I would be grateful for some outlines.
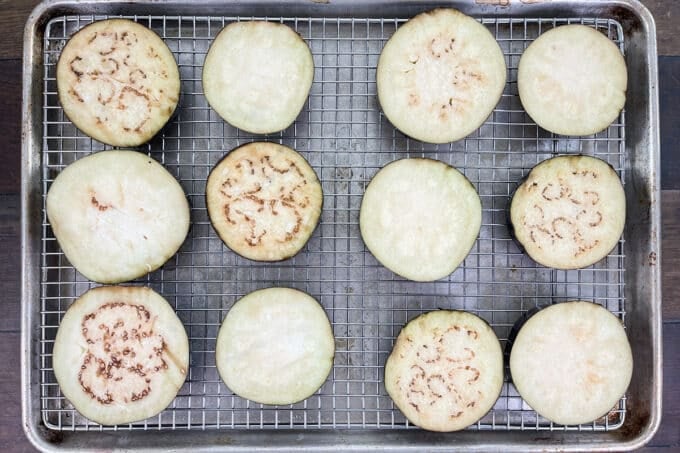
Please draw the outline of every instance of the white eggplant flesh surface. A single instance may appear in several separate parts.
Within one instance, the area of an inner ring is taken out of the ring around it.
[[[80,159],[66,167],[55,179],[49,188],[46,201],[47,215],[54,234],[66,257],[77,270],[90,280],[102,283],[119,283],[140,277],[160,267],[177,252],[187,236],[190,224],[190,208],[185,194],[179,183],[161,164],[144,154],[135,151],[114,150],[95,153]]]
[[[535,313],[521,327],[512,345],[510,356],[510,370],[513,384],[526,403],[539,414],[553,422],[565,425],[576,425],[591,422],[605,415],[615,407],[628,388],[633,373],[633,359],[630,345],[621,320],[602,306],[586,301],[571,301],[552,305]]]
[[[624,188],[618,175],[610,165],[595,157],[579,155],[556,157],[543,161],[533,168],[513,195],[510,208],[510,221],[514,236],[532,259],[545,266],[560,269],[574,269],[587,267],[605,258],[616,246],[624,230],[626,215],[626,202]]]
[[[148,28],[129,20],[121,19],[109,19],[95,22],[83,28],[70,38],[61,53],[57,67],[57,84],[59,99],[65,113],[77,128],[98,141],[117,147],[133,147],[145,143],[158,133],[171,117],[179,101],[180,81],[178,66],[171,51],[159,36]]]
[[[578,136],[594,134],[605,129],[614,122],[625,105],[627,85],[627,67],[623,56],[617,45],[601,32],[589,26],[573,24],[556,27],[544,33],[531,43],[521,56],[518,68],[518,91],[523,107],[532,119],[541,127],[556,134]]]
[[[314,170],[300,154],[288,147],[271,142],[253,142],[237,148],[228,153],[211,171],[206,184],[206,203],[211,223],[222,240],[231,250],[248,259],[259,261],[279,261],[292,257],[302,249],[313,233],[320,218],[323,201],[322,187]]]
[[[263,21],[232,22],[218,34],[207,53],[203,69],[203,90],[209,105],[226,121],[233,126],[252,133],[263,134],[278,132],[289,127],[300,113],[306,102],[314,78],[314,61],[309,47],[302,37],[286,25]]]
[[[478,421],[492,408],[500,394],[503,383],[503,356],[499,341],[491,328],[485,321],[473,314],[461,311],[441,310],[421,315],[409,322],[401,331],[387,360],[385,368],[385,384],[388,394],[409,421],[426,430],[446,432],[461,430]]]
[[[403,133],[420,141],[432,143],[443,143],[457,141],[470,134],[484,123],[500,100],[506,81],[506,67],[504,57],[499,45],[486,27],[473,18],[451,8],[439,8],[419,14],[398,28],[385,45],[379,58],[376,75],[378,97],[382,110],[391,123]]]
[[[314,298],[303,292],[294,289],[274,287],[255,291],[238,300],[229,311],[223,322],[218,334],[216,346],[216,363],[220,376],[229,389],[239,396],[262,404],[275,405],[284,405],[302,401],[316,392],[327,379],[333,364],[335,344],[332,328],[324,309]]]
[[[360,230],[366,246],[381,264],[402,277],[415,281],[432,281],[448,276],[463,262],[473,246],[480,231],[482,216],[481,201],[474,187],[465,176],[456,169],[442,162],[430,159],[412,158],[395,161],[385,166],[373,177],[364,194],[360,210]]]
[[[69,307],[61,322],[55,339],[52,360],[55,376],[63,394],[84,417],[103,425],[125,424],[146,419],[159,413],[171,403],[184,383],[189,368],[189,347],[187,335],[182,323],[166,300],[148,287],[105,286],[92,289],[81,296]]]

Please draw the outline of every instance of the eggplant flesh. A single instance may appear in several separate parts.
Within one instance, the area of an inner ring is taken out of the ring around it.
[[[483,124],[500,99],[506,82],[506,65],[500,46],[486,27],[473,18],[451,8],[439,8],[417,15],[399,27],[385,45],[380,55],[376,71],[377,93],[382,110],[391,123],[403,133],[418,140],[431,143],[445,143],[462,139]]]
[[[315,171],[300,154],[285,146],[268,142],[253,142],[234,149],[213,168],[206,183],[206,203],[211,223],[222,240],[231,250],[248,259],[259,261],[279,261],[292,257],[302,249],[313,233],[319,221],[323,202],[323,192]]]
[[[281,131],[291,125],[303,108],[312,85],[314,73],[314,63],[310,49],[302,37],[286,25],[262,21],[232,22],[218,34],[207,53],[203,69],[203,90],[209,105],[228,123],[240,129],[253,133],[263,134]]]
[[[558,269],[574,269],[587,267],[606,257],[618,243],[624,229],[626,214],[625,194],[620,178],[610,165],[595,157],[580,155],[570,156],[558,156],[544,161],[535,166],[513,194],[510,206],[510,220],[512,234],[529,256],[541,265]]]
[[[385,366],[385,384],[388,393],[397,406],[412,423],[424,429],[444,432],[461,430],[482,418],[493,406],[500,394],[503,382],[503,356],[499,341],[490,326],[482,319],[470,313],[461,311],[440,310],[423,314],[412,320],[401,330]]]
[[[146,27],[126,19],[109,19],[95,22],[83,28],[70,38],[61,53],[57,66],[57,87],[60,102],[68,118],[83,132],[95,139],[112,146],[131,147],[145,143],[160,131],[173,114],[179,101],[180,85],[179,71],[172,52],[158,35]]]
[[[400,276],[415,281],[433,281],[447,276],[461,264],[472,248],[480,231],[482,214],[481,201],[474,187],[465,176],[456,169],[442,162],[430,159],[414,158],[395,161],[382,168],[369,183],[362,200],[359,223],[362,237],[367,247],[380,263]]]
[[[230,390],[242,397],[262,404],[275,405],[291,404],[306,399],[319,389],[328,377],[333,363],[335,344],[331,325],[323,308],[315,299],[303,292],[288,288],[268,288],[250,293],[237,301],[227,314],[218,333],[216,348],[216,363],[220,376]]]
[[[190,209],[185,193],[175,178],[157,161],[139,152],[123,150],[112,150],[95,153],[80,159],[66,167],[55,179],[47,193],[46,205],[47,215],[54,234],[66,257],[77,270],[90,280],[102,283],[119,283],[140,277],[160,267],[177,252],[188,234],[190,223]]]
[[[512,381],[518,392],[531,408],[552,422],[565,425],[576,425],[591,422],[608,413],[618,402],[625,392],[630,382],[633,369],[632,351],[621,321],[604,307],[587,301],[570,301],[552,305],[538,311],[524,322],[513,340],[509,361]]]
[[[103,286],[91,289],[76,300],[65,313],[56,335],[52,360],[55,376],[63,394],[83,416],[99,424],[110,425],[130,423],[155,416],[170,404],[186,379],[189,363],[189,347],[187,334],[180,320],[165,299],[148,287]]]

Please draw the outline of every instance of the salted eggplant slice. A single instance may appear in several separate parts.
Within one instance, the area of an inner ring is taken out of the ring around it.
[[[522,105],[532,119],[544,129],[561,135],[588,135],[602,131],[615,121],[625,104],[627,84],[627,70],[624,58],[617,46],[603,34],[590,26],[574,24],[556,27],[544,33],[531,43],[521,56],[518,68],[518,90]]]
[[[124,147],[137,146],[146,142],[159,132],[171,117],[179,101],[180,83],[178,67],[170,50],[158,35],[149,29],[130,20],[110,19],[95,22],[83,28],[71,37],[62,51],[57,66],[57,84],[59,99],[65,113],[75,126],[94,139],[110,145]]]
[[[385,383],[387,392],[409,421],[424,429],[444,432],[461,430],[479,420],[493,407],[500,393],[503,382],[503,357],[500,343],[490,326],[476,315],[462,311],[440,310],[423,314],[409,322],[400,332],[385,366]]]
[[[514,193],[510,207],[510,218],[514,236],[532,259],[545,266],[561,269],[573,269],[586,267],[603,259],[616,245],[623,232],[626,214],[626,203],[624,190],[620,178],[612,167],[600,159],[591,156],[576,155],[555,157],[544,161],[535,166]]]
[[[513,383],[519,393],[531,408],[544,417],[556,423],[567,425],[573,425],[591,422],[606,414],[616,405],[627,389],[632,376],[633,362],[631,348],[621,321],[604,307],[587,301],[571,301],[555,304],[540,310],[524,322],[513,342],[510,357],[510,369]]]
[[[240,129],[253,133],[263,134],[281,131],[291,125],[303,108],[311,88],[314,74],[314,63],[310,49],[302,37],[289,27],[283,24],[263,21],[231,22],[217,35],[206,56],[203,71],[203,86],[205,97],[212,108],[228,123]]]
[[[54,234],[66,257],[77,270],[90,280],[102,283],[117,283],[131,280],[144,275],[160,267],[175,254],[186,238],[190,222],[189,206],[183,189],[174,177],[159,163],[146,155],[135,151],[116,150],[99,152],[80,159],[66,167],[55,179],[48,191],[46,202],[47,215]]]
[[[125,424],[146,419],[159,413],[173,401],[186,378],[189,364],[189,348],[187,335],[182,323],[166,300],[150,288],[138,287],[113,286],[94,288],[79,297],[67,310],[59,326],[54,343],[52,362],[55,376],[63,394],[84,417],[103,425]]]
[[[469,253],[480,231],[482,212],[480,199],[474,187],[465,176],[456,169],[442,162],[430,159],[412,158],[395,161],[382,168],[373,178],[366,189],[360,209],[360,228],[363,239],[367,247],[380,263],[402,277],[416,281],[432,281],[445,277],[455,270]]]
[[[314,298],[299,290],[278,287],[258,290],[248,294],[235,303],[226,316],[219,331],[216,346],[216,363],[220,376],[230,390],[242,397],[262,404],[277,405],[291,404],[306,399],[319,389],[327,378],[332,367],[335,348],[334,338],[330,322],[323,308]]]
[[[419,14],[400,26],[384,46],[377,65],[377,89],[380,104],[385,115],[394,126],[406,135],[425,142],[440,143],[456,141],[468,135],[484,123],[500,99],[506,82],[506,68],[502,51],[494,38],[484,25],[454,9],[441,8]]]
[[[278,261],[294,256],[308,242],[319,220],[323,201],[322,188],[314,170],[300,154],[286,146],[268,142],[255,142],[238,147],[226,155],[212,170],[207,180],[206,191],[207,208],[211,223],[222,240],[233,251],[246,258],[259,261]]]

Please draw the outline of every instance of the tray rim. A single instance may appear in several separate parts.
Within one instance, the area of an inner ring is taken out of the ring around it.
[[[657,256],[657,264],[648,269],[653,278],[649,283],[652,300],[650,306],[650,341],[653,352],[651,394],[648,423],[630,439],[622,442],[594,442],[602,433],[577,433],[582,437],[573,443],[556,443],[540,431],[532,432],[500,431],[486,432],[484,443],[470,442],[480,431],[457,433],[459,438],[454,441],[439,434],[426,432],[414,442],[405,442],[399,431],[369,430],[296,430],[276,431],[277,438],[290,439],[284,446],[271,445],[262,434],[275,432],[271,430],[249,430],[234,432],[239,439],[231,437],[231,431],[219,430],[202,431],[206,438],[220,442],[201,446],[202,450],[215,450],[227,447],[233,451],[258,451],[316,449],[324,451],[336,450],[340,446],[348,450],[380,449],[418,450],[425,448],[441,451],[461,447],[475,451],[499,450],[508,451],[574,451],[633,450],[649,442],[659,428],[661,420],[662,380],[661,258],[660,159],[657,50],[655,21],[649,10],[638,0],[602,0],[599,5],[619,6],[635,12],[645,27],[649,75],[649,102],[648,111],[650,127],[648,133],[650,166],[652,170],[649,198],[650,245]],[[21,255],[21,365],[22,423],[26,436],[35,447],[43,451],[54,451],[78,446],[59,445],[68,434],[52,431],[40,426],[40,420],[31,404],[32,380],[37,371],[31,366],[35,340],[32,333],[34,315],[30,304],[38,296],[39,266],[32,212],[42,202],[40,193],[35,194],[33,188],[38,183],[41,160],[41,137],[33,126],[41,105],[35,106],[40,89],[35,79],[43,49],[38,30],[52,17],[83,6],[114,5],[128,7],[158,9],[160,4],[182,8],[191,7],[189,2],[141,0],[135,2],[96,0],[82,2],[75,0],[44,0],[31,12],[24,29],[22,102]],[[554,0],[545,6],[542,0],[503,5],[480,4],[473,0],[451,0],[449,6],[473,9],[476,16],[500,16],[513,17],[524,12],[536,14],[547,7],[575,5],[579,3],[571,0]],[[172,442],[160,444],[151,431],[140,447],[145,451],[171,447],[175,450],[195,451],[196,445],[183,439],[183,432],[158,430]],[[262,6],[267,3],[256,0],[227,1],[219,0],[203,0],[202,7]],[[88,438],[115,436],[115,432],[72,432],[84,441]],[[434,6],[429,2],[398,0],[393,5],[410,4],[425,10]],[[310,0],[308,5],[312,10],[322,13],[327,3],[321,0]],[[344,442],[329,443],[328,438],[331,431]],[[380,433],[378,444],[369,436]],[[176,15],[191,14],[179,11]],[[371,1],[362,1],[364,6]],[[217,13],[204,13],[209,16]]]

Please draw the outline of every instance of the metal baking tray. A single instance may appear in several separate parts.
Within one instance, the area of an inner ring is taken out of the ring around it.
[[[650,13],[635,0],[596,2],[577,1],[445,2],[393,1],[353,2],[348,0],[279,2],[206,0],[201,2],[157,2],[49,1],[37,6],[25,26],[22,207],[22,361],[23,421],[28,438],[40,449],[258,450],[343,449],[448,450],[452,448],[517,450],[634,449],[650,439],[661,422],[659,155],[655,27]],[[106,147],[79,132],[65,117],[56,97],[55,67],[61,48],[74,32],[94,20],[120,16],[134,19],[159,33],[173,52],[180,67],[182,93],[177,113],[157,137],[139,150],[156,158],[177,177],[191,201],[192,230],[181,250],[163,268],[133,283],[154,287],[174,306],[190,337],[191,361],[188,379],[171,406],[154,418],[127,425],[104,428],[81,417],[60,392],[52,370],[51,351],[59,321],[70,304],[93,284],[73,270],[58,246],[45,216],[44,197],[54,177],[73,160]],[[466,309],[488,320],[505,346],[512,326],[526,310],[573,298],[592,300],[607,307],[624,321],[633,347],[635,371],[628,393],[606,417],[586,425],[565,427],[551,424],[530,409],[507,380],[495,407],[475,425],[459,433],[429,433],[411,426],[390,401],[383,384],[383,364],[402,325],[422,312],[439,308]],[[239,257],[224,247],[208,223],[204,199],[205,180],[211,167],[231,148],[261,138],[227,126],[207,104],[201,89],[202,64],[210,42],[227,22],[256,19],[283,22],[298,31],[311,47],[316,68],[313,87],[304,110],[290,129],[263,138],[286,144],[300,151],[317,171],[325,193],[321,223],[300,255],[280,263],[255,263]],[[402,136],[383,116],[376,100],[375,69],[382,46],[400,24],[417,13],[437,6],[453,6],[479,19],[495,35],[507,59],[508,81],[501,101],[483,126],[464,140],[444,145],[428,145]],[[479,238],[463,265],[447,278],[433,283],[408,282],[384,269],[364,247],[358,227],[358,209],[367,182],[385,163],[407,156],[424,156],[446,161],[462,170],[478,189],[483,203],[483,224]],[[220,381],[214,361],[215,338],[220,323],[233,302],[251,290],[278,285],[302,289],[320,300],[332,321],[338,348],[331,377],[317,393],[299,404],[277,407],[254,404],[232,394]],[[562,271],[540,267],[521,252],[509,235],[505,217],[510,194],[524,175],[540,160],[562,154],[593,154],[609,162],[621,174],[627,196],[628,219],[623,239],[606,259],[584,270]],[[517,64],[524,48],[544,30],[566,23],[583,23],[603,32],[624,51],[630,76],[626,109],[606,131],[589,137],[557,137],[537,127],[523,111],[517,93]]]

